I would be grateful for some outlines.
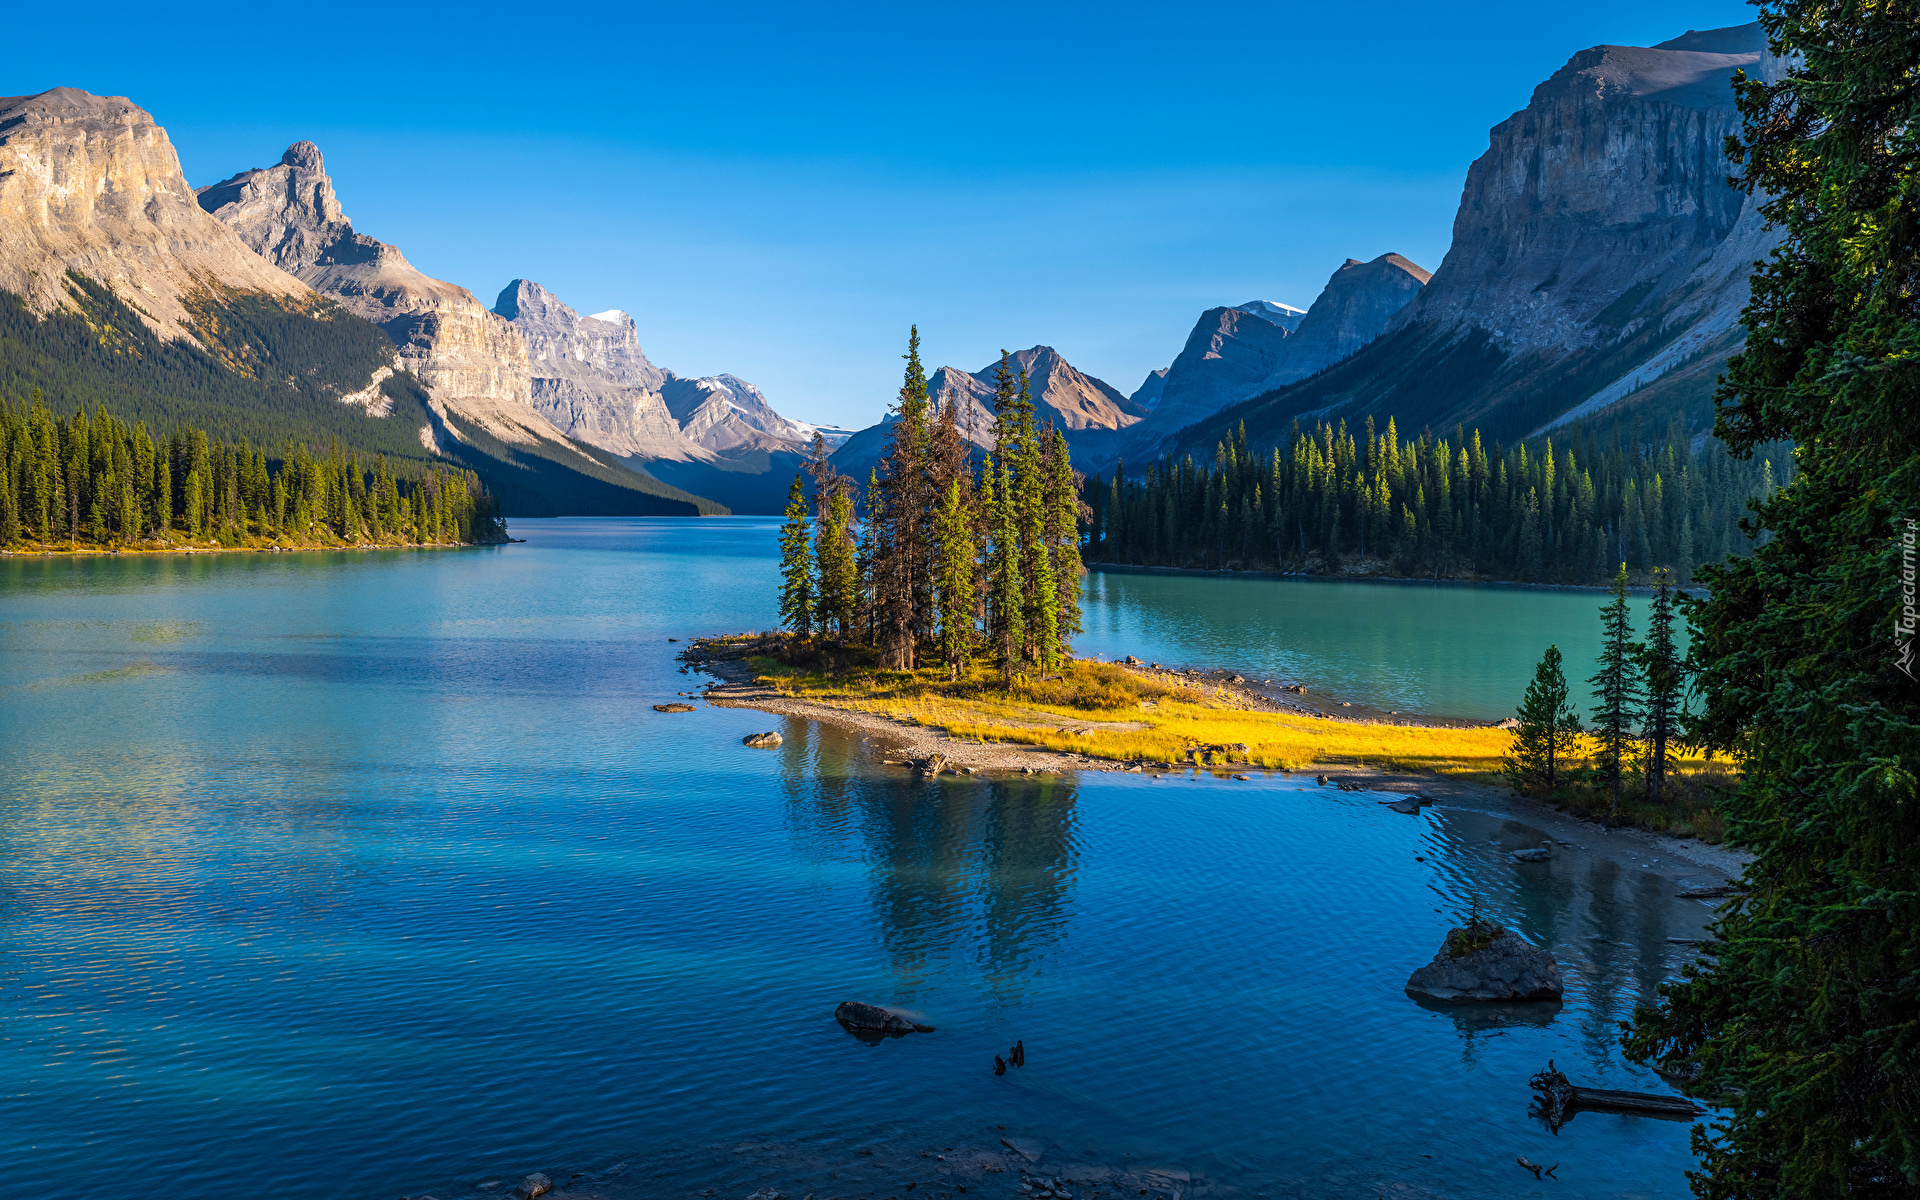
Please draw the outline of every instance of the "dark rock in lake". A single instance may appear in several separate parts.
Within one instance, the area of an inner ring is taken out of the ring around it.
[[[1511,857],[1516,863],[1543,863],[1551,860],[1551,842],[1544,842],[1539,847],[1523,849],[1512,852]]]
[[[913,1032],[934,1032],[934,1026],[917,1023],[900,1014],[878,1006],[856,1001],[841,1002],[835,1012],[835,1019],[844,1027],[856,1033],[861,1031],[892,1036],[901,1036]]]
[[[1405,798],[1386,803],[1386,807],[1397,813],[1415,815],[1420,811],[1421,804],[1415,798]]]
[[[543,1173],[535,1173],[526,1176],[522,1182],[515,1190],[514,1194],[525,1200],[533,1200],[552,1191],[553,1187],[550,1179]]]
[[[697,710],[694,705],[677,702],[653,705],[653,709],[658,712],[671,713],[692,712]]]
[[[1431,963],[1413,972],[1404,989],[1411,996],[1449,1002],[1558,1000],[1565,991],[1556,960],[1550,951],[1534,947],[1509,930],[1480,927],[1473,930],[1454,928]],[[1467,950],[1478,941],[1487,942],[1478,949]]]
[[[775,730],[747,735],[741,740],[744,746],[756,748],[767,748],[780,746],[783,742],[782,735]]]

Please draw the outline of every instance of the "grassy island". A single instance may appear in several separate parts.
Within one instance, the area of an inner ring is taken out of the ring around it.
[[[1199,681],[1172,671],[1069,659],[1056,668],[1017,674],[1008,683],[986,659],[974,659],[956,680],[947,669],[889,670],[874,664],[871,652],[771,635],[701,641],[700,649],[717,657],[739,657],[758,683],[800,700],[940,728],[955,738],[1024,744],[1099,759],[1148,764],[1244,765],[1291,770],[1337,764],[1462,776],[1478,782],[1495,782],[1511,738],[1505,730],[1339,720],[1287,710],[1230,680]]]

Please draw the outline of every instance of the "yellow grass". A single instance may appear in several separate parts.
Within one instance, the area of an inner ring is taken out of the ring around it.
[[[887,672],[858,668],[829,675],[786,667],[770,659],[756,659],[763,683],[799,698],[941,729],[956,737],[1031,745],[1109,760],[1171,763],[1186,760],[1197,747],[1204,762],[1300,770],[1315,765],[1358,765],[1404,771],[1426,771],[1492,782],[1512,741],[1506,730],[1434,728],[1356,722],[1239,709],[1223,696],[1129,672],[1107,664],[1076,662],[1049,677],[1018,681],[1009,689],[977,672],[955,685],[936,672]],[[1246,751],[1207,748],[1245,744]],[[1077,696],[1097,703],[1071,703]]]

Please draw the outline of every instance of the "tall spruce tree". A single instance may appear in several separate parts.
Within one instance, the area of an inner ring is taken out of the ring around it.
[[[1649,801],[1657,805],[1662,800],[1672,752],[1680,737],[1686,676],[1674,629],[1677,611],[1671,571],[1660,569],[1655,571],[1655,591],[1649,609],[1648,635],[1639,657],[1645,686],[1643,771]]]
[[[1526,795],[1549,794],[1558,786],[1569,763],[1579,754],[1584,739],[1577,712],[1569,702],[1569,688],[1563,673],[1562,657],[1555,644],[1548,646],[1518,709],[1519,724],[1513,731],[1512,747],[1504,765],[1504,773],[1516,791]]]
[[[851,485],[831,487],[818,522],[815,550],[817,576],[816,623],[824,630],[829,629],[844,639],[856,632],[861,598],[856,546],[855,519]]]
[[[1911,674],[1914,539],[1920,528],[1920,353],[1920,88],[1920,10],[1910,1],[1868,4],[1767,0],[1760,13],[1781,78],[1736,85],[1744,132],[1731,147],[1783,243],[1753,276],[1743,352],[1731,360],[1717,396],[1717,435],[1743,457],[1780,438],[1793,440],[1798,471],[1791,485],[1752,507],[1753,554],[1698,571],[1708,594],[1690,607],[1702,713],[1691,729],[1696,741],[1744,755],[1740,791],[1721,805],[1731,839],[1752,851],[1742,895],[1718,916],[1716,953],[1689,964],[1634,1021],[1628,1052],[1690,1077],[1687,1090],[1724,1106],[1726,1115],[1694,1136],[1702,1162],[1691,1183],[1701,1198],[1873,1198],[1920,1195],[1920,752],[1920,691]]]
[[[1056,636],[1063,651],[1083,628],[1080,600],[1083,570],[1080,552],[1080,523],[1083,511],[1090,515],[1090,510],[1081,499],[1081,482],[1071,466],[1068,447],[1063,432],[1051,427],[1043,454],[1043,469],[1045,477],[1046,540],[1052,556],[1052,570],[1056,584],[1055,611]]]
[[[876,630],[874,641],[884,666],[910,671],[915,666],[918,645],[929,629],[932,559],[930,524],[935,497],[930,488],[927,377],[919,356],[918,326],[911,327],[904,379],[893,410],[896,418],[869,502],[871,600]]]
[[[797,473],[790,487],[780,541],[782,554],[781,565],[782,584],[779,601],[779,614],[784,627],[802,638],[811,635],[815,601],[811,555],[811,520],[801,476]]]
[[[975,584],[977,553],[972,532],[972,515],[968,510],[968,494],[960,478],[949,482],[936,515],[933,540],[937,550],[934,575],[938,619],[937,632],[938,649],[952,679],[960,679],[973,650],[977,634],[976,617],[977,600]]]
[[[1593,686],[1595,734],[1599,746],[1594,761],[1610,791],[1610,819],[1617,820],[1623,780],[1636,745],[1643,693],[1639,672],[1638,647],[1632,640],[1631,618],[1628,606],[1626,565],[1622,563],[1612,584],[1610,601],[1601,609],[1603,637],[1597,672],[1588,682]]]

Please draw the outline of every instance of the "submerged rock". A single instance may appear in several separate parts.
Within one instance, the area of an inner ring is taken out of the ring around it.
[[[1512,852],[1511,857],[1516,863],[1541,863],[1549,861],[1551,857],[1551,841],[1542,843],[1539,847],[1523,849]]]
[[[1534,947],[1509,930],[1484,925],[1450,930],[1444,945],[1429,964],[1414,971],[1404,988],[1409,995],[1447,1002],[1551,1000],[1560,999],[1564,989],[1557,963],[1550,951]]]
[[[746,747],[761,748],[777,747],[783,743],[782,735],[775,730],[747,735],[741,740]]]
[[[854,1001],[846,1001],[839,1005],[834,1013],[836,1021],[851,1031],[863,1031],[900,1037],[912,1032],[934,1032],[934,1026],[917,1023],[898,1013],[875,1005]]]
[[[525,1200],[533,1200],[552,1191],[553,1186],[549,1177],[542,1173],[535,1173],[526,1176],[523,1181],[515,1190],[515,1195]]]

